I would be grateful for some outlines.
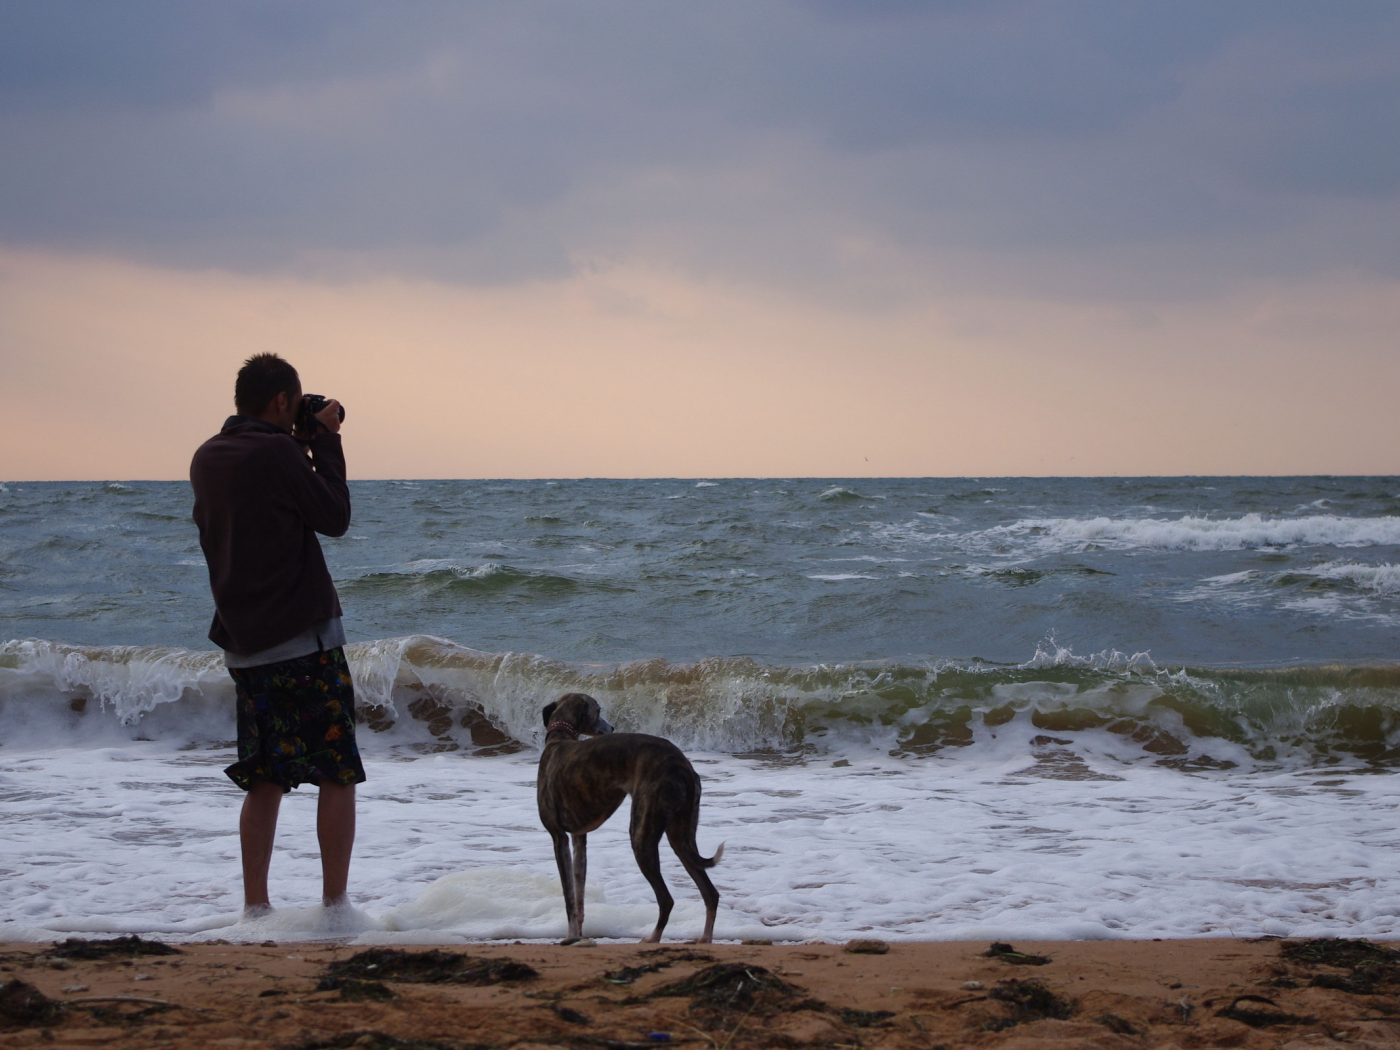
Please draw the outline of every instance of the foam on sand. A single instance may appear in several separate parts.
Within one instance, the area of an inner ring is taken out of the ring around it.
[[[1400,935],[1399,788],[1394,778],[1319,771],[1183,773],[1115,758],[1113,733],[1081,734],[1073,749],[1028,722],[1012,721],[971,754],[912,762],[852,752],[841,766],[826,760],[798,764],[698,753],[692,756],[705,781],[699,840],[705,854],[727,839],[724,861],[711,872],[722,896],[718,938],[1070,939],[1092,937]],[[550,839],[537,823],[533,753],[490,758],[450,754],[367,758],[351,887],[352,910],[333,915],[320,908],[314,791],[297,791],[285,801],[272,873],[275,912],[242,922],[236,827],[242,796],[220,773],[229,751],[179,751],[153,741],[118,748],[21,751],[6,747],[0,760],[0,820],[5,828],[4,879],[0,884],[0,939],[124,933],[152,934],[175,939],[417,941],[563,937],[565,922]],[[655,922],[654,897],[632,858],[625,809],[590,837],[588,926],[591,936],[641,938]],[[662,848],[663,872],[677,900],[667,936],[694,938],[704,922],[697,891],[668,849]]]

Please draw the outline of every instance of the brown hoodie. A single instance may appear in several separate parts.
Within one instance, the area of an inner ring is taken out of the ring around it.
[[[352,516],[340,435],[321,432],[310,442],[311,459],[291,436],[271,423],[235,415],[227,420],[221,432],[201,445],[191,461],[190,477],[195,497],[193,514],[208,567],[216,611],[208,637],[224,650],[247,655],[275,646],[342,612],[316,533],[339,537],[347,531]]]

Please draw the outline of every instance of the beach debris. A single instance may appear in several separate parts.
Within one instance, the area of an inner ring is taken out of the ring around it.
[[[147,981],[154,980],[157,978],[154,974],[147,972],[141,972],[134,975],[134,981]]]
[[[326,968],[323,979],[357,979],[363,981],[394,981],[406,983],[489,985],[503,982],[529,980],[539,977],[538,971],[529,965],[506,957],[474,959],[464,953],[449,952],[438,949],[416,952],[384,948],[373,948],[358,953],[349,959],[330,963]]]
[[[581,938],[577,940],[569,942],[566,946],[578,948],[592,948],[597,946],[596,940],[589,938]]]
[[[1013,979],[998,982],[988,994],[988,998],[999,1002],[1009,1010],[1004,1017],[994,1019],[983,1026],[986,1030],[997,1031],[1027,1022],[1048,1019],[1065,1020],[1072,1016],[1077,1006],[1074,1000],[1057,994],[1041,982],[1033,979]]]
[[[974,991],[984,989],[984,982],[977,980],[969,980],[964,982],[962,986],[964,990]]]
[[[648,1033],[648,1039],[654,1042],[662,1043],[671,1041],[671,1036],[670,1032],[654,1031]]]
[[[1021,952],[1015,949],[1011,944],[1003,942],[992,942],[988,949],[982,956],[1000,960],[1013,965],[1046,965],[1052,961],[1050,957]]]
[[[88,991],[90,990],[89,986],[84,984],[74,984],[63,988],[62,991],[66,994],[75,994]]]
[[[351,1001],[385,1001],[395,997],[395,993],[382,982],[350,978],[323,976],[316,986],[316,991],[340,991],[340,1000]]]
[[[889,952],[890,948],[887,942],[877,939],[856,939],[848,942],[843,949],[846,953],[855,954],[885,954]]]
[[[167,956],[185,954],[180,950],[158,941],[144,940],[137,934],[104,940],[88,940],[77,938],[70,938],[48,950],[45,954],[56,959],[67,960],[97,960],[115,957]]]
[[[851,1008],[843,1008],[838,1012],[841,1020],[853,1027],[861,1028],[887,1025],[888,1019],[895,1016],[895,1011],[884,1010],[870,1011]]]
[[[770,946],[774,943],[771,938],[751,938],[749,939],[743,939],[740,943],[744,946]]]
[[[46,1024],[56,1019],[62,1014],[65,1004],[49,998],[32,985],[20,979],[13,979],[0,985],[0,1022],[11,1025],[34,1026]]]
[[[1400,985],[1400,951],[1360,939],[1318,938],[1298,941],[1285,941],[1280,948],[1280,954],[1286,959],[1311,967],[1322,965],[1350,971],[1345,974],[1314,974],[1309,982],[1312,986],[1338,990],[1354,994],[1375,995]]]
[[[1291,1014],[1281,1010],[1271,998],[1254,995],[1244,995],[1234,998],[1228,1006],[1216,1011],[1216,1016],[1241,1022],[1255,1028],[1260,1028],[1278,1025],[1307,1025],[1317,1023],[1314,1017]],[[1249,1005],[1255,1003],[1265,1004],[1265,1008]]]

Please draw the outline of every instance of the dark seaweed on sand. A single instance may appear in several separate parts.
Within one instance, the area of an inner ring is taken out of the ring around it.
[[[1252,995],[1238,996],[1226,1007],[1216,1012],[1216,1016],[1235,1020],[1255,1028],[1260,1028],[1278,1025],[1307,1025],[1315,1023],[1316,1019],[1310,1016],[1290,1014],[1279,1009],[1274,1001],[1265,997]]]
[[[22,980],[14,979],[0,985],[0,1025],[12,1025],[35,1026],[49,1023],[57,1019],[64,1012],[64,1004],[49,998],[32,985]]]
[[[1320,973],[1310,979],[1311,986],[1335,989],[1354,994],[1373,995],[1400,984],[1400,951],[1364,940],[1320,938],[1307,940],[1283,942],[1279,951],[1283,957],[1307,966],[1328,966],[1351,971],[1345,974]]]
[[[713,962],[713,956],[707,953],[670,949],[654,949],[641,953],[645,956],[663,956],[656,961],[623,967],[616,970],[605,972],[602,976],[604,980],[616,985],[625,985],[633,983],[640,977],[650,973],[654,973],[682,961],[694,961]]]
[[[1105,1013],[1094,1019],[1096,1023],[1100,1024],[1116,1034],[1125,1035],[1139,1035],[1139,1030],[1130,1022],[1114,1013]]]
[[[448,952],[436,949],[422,952],[409,952],[396,949],[375,948],[362,951],[349,959],[330,963],[323,979],[350,979],[434,984],[443,983],[482,985],[533,979],[540,975],[532,966],[509,958],[472,959],[464,953]]]
[[[582,1012],[560,1004],[556,1002],[552,1004],[552,1009],[559,1018],[567,1023],[579,1025],[591,1025],[591,1018]]]
[[[796,997],[800,991],[777,977],[764,967],[741,963],[719,963],[703,969],[682,980],[666,985],[651,994],[657,997],[691,997],[704,1006],[729,1010],[738,1009],[752,1009],[763,1002]]]
[[[1015,979],[998,982],[988,994],[989,998],[1006,1006],[1009,1011],[1006,1016],[990,1021],[983,1027],[991,1031],[998,1031],[1023,1023],[1046,1019],[1065,1020],[1072,1016],[1077,1006],[1074,1000],[1057,994],[1039,981],[1032,979],[1021,980]]]
[[[97,960],[116,957],[168,956],[184,954],[182,951],[158,941],[143,940],[140,936],[132,935],[105,940],[90,940],[71,938],[57,944],[44,954],[52,957],[73,960]]]
[[[884,1025],[896,1013],[887,1010],[869,1011],[852,1008],[844,1008],[839,1011],[840,1020],[853,1027],[860,1028]]]
[[[1015,949],[1012,945],[1004,942],[993,942],[985,953],[985,957],[997,959],[1013,965],[1046,965],[1052,961],[1051,957],[1020,952]]]
[[[316,991],[328,991],[339,990],[341,999],[347,1001],[386,1001],[395,997],[395,993],[381,982],[330,976],[323,976],[316,987]]]
[[[483,1044],[453,1042],[447,1043],[438,1041],[398,1037],[378,1031],[354,1030],[323,1039],[305,1041],[294,1045],[290,1050],[370,1050],[490,1050]]]
[[[1380,962],[1400,964],[1400,951],[1362,939],[1318,938],[1298,941],[1286,941],[1281,944],[1280,951],[1285,958],[1311,965],[1324,965],[1352,969],[1364,964]]]

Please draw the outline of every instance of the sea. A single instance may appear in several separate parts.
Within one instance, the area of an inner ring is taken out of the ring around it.
[[[206,634],[213,611],[186,482],[6,483],[0,486],[0,941],[137,933],[175,941],[336,939],[363,944],[561,938],[566,927],[549,836],[540,827],[533,790],[546,704],[568,690],[591,692],[618,730],[662,735],[684,748],[704,781],[698,846],[707,856],[724,842],[717,938],[783,941],[1152,938],[1219,936],[1400,936],[1400,477],[1197,478],[354,481],[350,532],[321,541],[344,606],[365,766],[349,909],[321,907],[313,787],[292,792],[284,805],[272,873],[274,912],[243,918],[236,819],[243,795],[221,771],[234,758],[233,686]],[[586,935],[637,939],[653,925],[656,904],[629,851],[626,805],[591,837]],[[696,937],[704,915],[695,887],[663,844],[663,870],[678,900],[667,939]]]

